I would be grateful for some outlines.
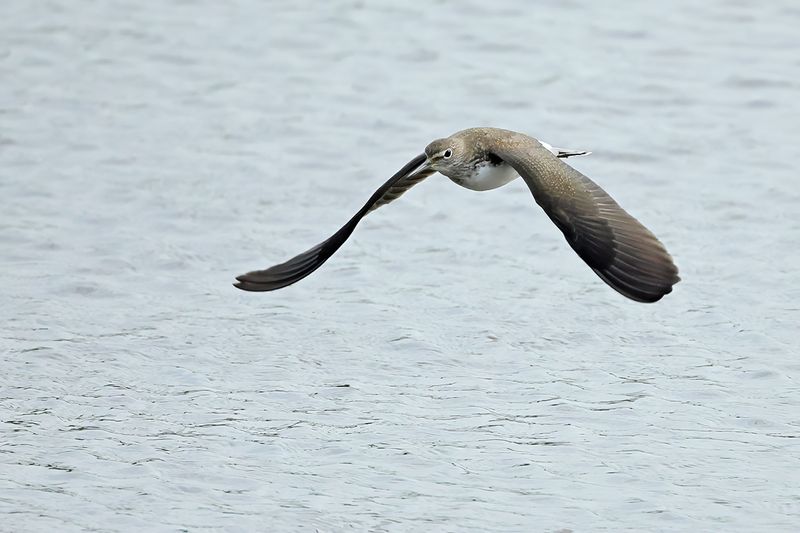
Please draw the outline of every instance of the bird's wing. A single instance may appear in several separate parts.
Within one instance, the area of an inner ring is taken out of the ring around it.
[[[263,270],[254,271],[238,276],[234,286],[245,291],[271,291],[290,285],[309,275],[335,253],[347,239],[364,216],[371,211],[396,199],[410,188],[435,172],[434,170],[422,166],[426,158],[425,154],[420,154],[409,162],[378,189],[355,215],[333,235],[319,244],[285,262]]]
[[[562,162],[535,139],[518,134],[511,138],[494,143],[487,148],[514,168],[524,179],[537,202],[565,236],[569,244],[603,281],[628,298],[641,302],[656,302],[671,291],[673,285],[679,281],[678,271],[665,247],[650,231],[618,205],[603,189],[583,174]]]

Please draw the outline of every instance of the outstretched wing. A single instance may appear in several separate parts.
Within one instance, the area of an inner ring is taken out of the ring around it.
[[[410,161],[378,189],[355,215],[333,235],[319,244],[285,262],[263,270],[254,271],[238,276],[234,286],[245,291],[269,291],[279,289],[292,284],[309,275],[335,253],[347,239],[364,216],[375,209],[396,199],[410,188],[435,172],[423,165],[426,159],[425,154],[421,154]]]
[[[618,205],[603,189],[583,174],[562,162],[535,139],[520,134],[489,148],[499,157],[509,164],[523,177],[537,202],[565,236],[568,243],[602,280],[628,298],[641,302],[656,302],[671,291],[673,285],[679,281],[678,270],[664,246],[650,231]]]

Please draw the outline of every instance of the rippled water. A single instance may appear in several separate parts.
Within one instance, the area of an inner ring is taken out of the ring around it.
[[[0,8],[0,354],[0,530],[22,530],[533,531],[648,530],[793,531],[800,520],[800,275],[799,127],[800,11],[795,2],[687,1],[669,4],[577,1],[417,2],[266,3],[251,1],[144,4],[123,2],[5,1]],[[608,289],[574,255],[520,182],[482,195],[433,177],[396,203],[371,215],[328,265],[290,289],[268,294],[239,293],[229,285],[234,275],[286,259],[332,233],[385,179],[433,139],[477,124],[521,130],[557,145],[593,150],[593,156],[573,161],[658,234],[675,256],[684,280],[658,305],[635,305]]]

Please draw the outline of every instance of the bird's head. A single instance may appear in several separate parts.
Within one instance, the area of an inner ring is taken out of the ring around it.
[[[466,147],[463,139],[452,135],[451,137],[435,140],[428,145],[425,149],[426,161],[426,166],[435,170],[449,177],[454,174],[459,174],[463,167],[467,167],[469,162]]]

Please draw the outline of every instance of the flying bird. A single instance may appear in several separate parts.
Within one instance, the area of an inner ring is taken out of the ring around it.
[[[382,185],[350,220],[328,239],[281,264],[237,276],[234,286],[245,291],[272,291],[296,283],[316,270],[341,247],[364,216],[378,208],[395,200],[412,187],[437,171],[459,185],[477,191],[496,189],[521,176],[529,188],[535,201],[564,235],[568,243],[583,261],[608,285],[626,297],[639,302],[655,302],[672,291],[672,286],[679,281],[678,270],[663,244],[641,223],[622,208],[595,182],[561,160],[569,157],[589,154],[584,151],[560,149],[521,133],[495,128],[470,128],[433,142]]]

